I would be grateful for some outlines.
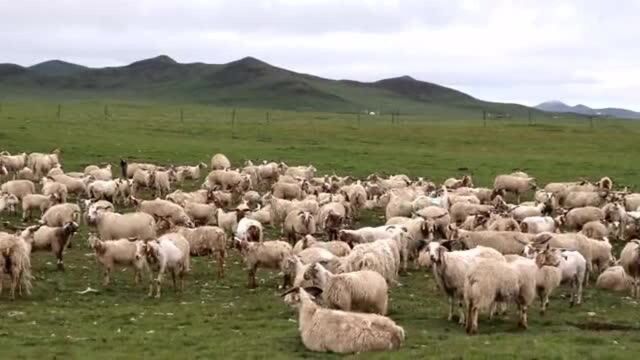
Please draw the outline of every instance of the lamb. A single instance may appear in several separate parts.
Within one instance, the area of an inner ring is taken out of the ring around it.
[[[235,233],[235,237],[236,241],[244,240],[252,242],[263,242],[263,230],[262,225],[259,221],[245,217],[241,218],[239,221]]]
[[[0,187],[0,192],[4,193],[8,193],[14,195],[21,200],[25,195],[32,194],[36,193],[35,186],[33,182],[28,180],[11,180],[2,184]]]
[[[302,288],[294,288],[282,295],[286,295],[293,292],[297,292],[295,303],[299,311],[299,329],[303,343],[308,350],[321,352],[354,353],[399,349],[405,338],[404,330],[388,318],[380,315],[359,313],[322,308],[315,303],[307,292]]]
[[[156,235],[155,227],[156,223],[153,217],[146,213],[138,212],[123,214],[114,213],[103,207],[95,204],[88,211],[89,222],[95,224],[99,235],[102,240],[115,240],[123,238],[136,238],[140,240],[150,240],[155,239]]]
[[[157,198],[153,200],[146,200],[140,201],[132,197],[132,201],[137,207],[139,211],[149,214],[156,218],[164,218],[169,220],[172,224],[179,225],[183,225],[189,227],[194,227],[193,223],[182,207],[169,201]]]
[[[161,292],[161,286],[165,272],[169,270],[172,276],[174,289],[177,290],[176,277],[178,275],[180,282],[180,291],[184,291],[184,278],[190,270],[190,249],[189,242],[181,235],[177,233],[171,233],[161,236],[156,240],[143,243],[141,247],[137,250],[136,256],[145,256],[147,261],[153,268],[157,268],[157,276],[155,280],[150,283],[148,296],[151,297],[155,293],[155,298],[160,298]]]
[[[218,153],[213,156],[210,163],[211,166],[210,166],[212,170],[226,170],[230,168],[231,168],[231,164],[229,160],[224,154]]]
[[[631,296],[637,299],[640,298],[640,240],[634,239],[627,243],[621,252],[620,257],[620,264],[624,269],[625,273],[632,279]]]
[[[187,200],[183,204],[185,213],[186,213],[194,224],[199,225],[208,225],[216,223],[216,215],[217,209],[215,205],[211,204],[204,204],[193,202]]]
[[[530,190],[537,190],[537,185],[534,178],[527,177],[527,178],[517,176],[509,175],[499,175],[495,178],[493,187],[495,193],[506,192],[510,192],[515,194],[516,198],[516,203],[520,204],[520,195]]]
[[[564,215],[561,215],[558,219],[559,224],[564,227],[568,231],[578,231],[582,229],[583,225],[589,222],[594,221],[604,221],[605,215],[601,208],[596,207],[589,206],[583,207],[574,208]]]
[[[207,165],[202,162],[195,166],[180,166],[176,168],[176,182],[182,183],[186,180],[195,180],[201,178],[201,170],[206,169]]]
[[[519,326],[524,329],[528,328],[527,313],[528,308],[535,298],[536,292],[536,268],[535,264],[524,262],[508,263],[491,259],[479,261],[470,268],[466,276],[464,288],[464,299],[467,311],[466,322],[466,332],[471,335],[478,333],[478,316],[479,310],[488,308],[496,302],[501,302],[505,303],[512,302],[516,303],[519,309]]]
[[[80,221],[81,211],[80,207],[76,204],[68,203],[62,203],[54,205],[47,209],[41,217],[40,223],[52,227],[59,227],[63,226],[67,223],[76,222],[76,223]]]
[[[582,295],[583,285],[585,281],[587,268],[586,260],[578,251],[564,250],[552,248],[548,244],[545,249],[537,254],[535,258],[536,264],[541,267],[544,266],[554,266],[559,268],[561,272],[561,282],[564,283],[570,282],[572,289],[572,293],[570,302],[570,306],[580,305],[582,301]]]
[[[623,266],[617,265],[608,268],[602,273],[598,276],[596,283],[596,288],[619,292],[628,291],[632,289],[633,280],[624,270]]]
[[[134,282],[137,286],[141,279],[142,273],[149,271],[148,266],[146,261],[146,257],[136,256],[145,242],[140,240],[132,241],[128,239],[108,240],[101,240],[93,234],[89,234],[88,242],[95,252],[97,262],[102,265],[104,275],[103,286],[108,286],[110,282],[110,276],[114,269],[115,265],[120,265],[130,267],[134,269]]]
[[[248,288],[254,288],[257,286],[256,281],[256,272],[259,267],[282,270],[283,268],[285,259],[292,255],[292,246],[286,242],[277,240],[273,241],[257,242],[251,242],[244,240],[236,241],[236,243],[245,262],[248,273]]]
[[[365,270],[342,274],[335,275],[326,269],[319,263],[314,263],[305,272],[304,277],[309,279],[314,286],[322,290],[322,294],[323,304],[329,308],[337,309],[347,311],[359,311],[386,315],[388,304],[388,286],[384,278],[376,272]]]
[[[584,207],[600,207],[606,203],[610,198],[610,192],[606,190],[602,190],[598,191],[571,191],[566,194],[562,203],[565,208],[570,209]]]
[[[312,247],[319,247],[325,249],[330,252],[335,256],[340,257],[346,256],[350,253],[351,249],[347,243],[340,241],[319,241],[311,235],[306,235],[302,240],[298,241],[294,247],[293,252],[297,255],[303,250]]]
[[[314,216],[309,212],[301,210],[292,210],[285,219],[284,226],[284,233],[293,245],[298,238],[298,237],[310,234],[314,234],[316,231],[316,222]]]
[[[522,254],[525,246],[532,240],[533,235],[518,232],[500,231],[468,231],[460,229],[454,229],[451,235],[451,238],[462,243],[466,248],[471,249],[479,245],[492,248],[504,255],[511,254]]]
[[[520,231],[524,233],[535,234],[544,232],[548,232],[552,233],[557,231],[557,223],[552,217],[548,216],[531,216],[523,219],[520,224]]]
[[[451,221],[457,224],[460,224],[465,221],[468,216],[473,215],[489,215],[493,208],[493,206],[489,205],[480,205],[461,202],[455,204],[451,206],[449,213],[451,218]]]
[[[173,230],[184,237],[189,242],[190,256],[195,256],[216,255],[217,268],[217,275],[218,279],[224,278],[224,268],[226,253],[227,238],[225,232],[221,228],[213,226],[202,226],[194,229],[183,227],[174,228]]]
[[[15,213],[16,211],[16,205],[20,204],[20,201],[16,195],[5,193],[0,193],[0,213],[2,213],[7,208],[10,212]],[[30,194],[26,196],[25,197],[32,195]]]
[[[32,286],[31,281],[33,278],[31,274],[31,264],[29,255],[24,242],[20,237],[10,234],[4,232],[0,232],[0,270],[0,294],[2,291],[3,275],[6,271],[11,277],[11,299],[15,299],[16,289],[21,297],[24,291],[28,296],[31,292]]]
[[[54,227],[43,225],[44,226],[36,225],[29,230],[29,237],[25,239],[27,242],[27,253],[31,253],[33,251],[44,250],[51,251],[57,259],[57,266],[58,270],[64,271],[63,254],[70,242],[72,237],[78,229],[78,224],[74,222],[68,222],[61,226]]]

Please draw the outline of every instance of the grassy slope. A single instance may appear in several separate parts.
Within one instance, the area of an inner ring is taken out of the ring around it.
[[[62,120],[56,121],[53,103],[2,104],[0,135],[3,150],[45,151],[60,145],[66,169],[76,170],[89,163],[116,161],[121,155],[165,163],[192,163],[208,159],[213,152],[224,151],[238,164],[242,159],[281,159],[293,163],[314,163],[321,173],[335,171],[342,174],[365,175],[374,171],[425,176],[439,181],[462,172],[458,168],[471,168],[479,185],[489,185],[494,174],[520,167],[537,176],[541,182],[610,175],[618,183],[639,187],[636,159],[640,150],[635,144],[640,128],[631,122],[600,122],[592,132],[585,123],[541,124],[531,127],[516,122],[490,122],[486,129],[479,121],[425,121],[403,116],[404,123],[392,126],[387,119],[363,117],[359,128],[353,115],[315,113],[271,112],[271,123],[266,125],[263,111],[239,109],[233,137],[227,109],[196,106],[185,107],[185,122],[180,124],[177,107],[130,104],[109,105],[114,118],[104,122],[102,103],[64,104]],[[130,271],[116,273],[116,285],[102,290],[99,273],[85,244],[85,227],[66,257],[67,273],[56,273],[51,255],[43,253],[34,255],[35,289],[33,296],[10,303],[4,293],[0,299],[0,339],[0,356],[8,358],[60,357],[69,358],[127,358],[144,351],[147,357],[171,358],[179,354],[195,357],[265,358],[319,357],[306,351],[298,339],[295,317],[277,297],[275,273],[258,272],[263,282],[255,292],[245,289],[245,276],[235,252],[227,266],[228,277],[220,282],[213,278],[213,266],[205,259],[196,259],[185,295],[174,295],[167,282],[162,300],[146,300],[143,288],[133,288]],[[390,316],[406,329],[408,341],[394,357],[403,358],[431,355],[448,358],[522,357],[527,358],[624,358],[640,352],[638,304],[619,295],[586,289],[584,306],[569,309],[562,289],[554,295],[550,314],[544,319],[537,314],[537,303],[530,312],[530,330],[525,333],[515,330],[515,319],[489,321],[481,318],[479,337],[466,337],[458,326],[445,322],[446,302],[427,273],[415,271],[400,280],[405,285],[392,291]],[[619,330],[599,331],[584,329],[595,322],[619,325]],[[380,213],[367,213],[361,224],[380,224]],[[87,286],[101,289],[101,294],[76,295]],[[365,358],[388,358],[390,354],[379,354]],[[0,220],[18,221],[3,214]]]

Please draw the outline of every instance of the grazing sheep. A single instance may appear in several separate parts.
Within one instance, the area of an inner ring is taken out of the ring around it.
[[[473,182],[471,176],[467,175],[464,175],[461,179],[451,178],[446,179],[443,184],[445,186],[448,188],[453,189],[457,189],[463,187],[467,187],[472,188],[474,187]]]
[[[178,166],[176,169],[176,180],[178,183],[182,183],[186,180],[195,180],[201,178],[201,171],[207,168],[207,165],[202,162],[195,166]]]
[[[574,306],[574,304],[580,305],[582,301],[582,292],[585,279],[587,266],[585,258],[577,251],[565,250],[552,248],[548,244],[547,247],[536,255],[535,261],[538,266],[554,266],[560,269],[562,277],[561,283],[570,283],[572,290],[570,306]]]
[[[88,240],[95,253],[97,262],[102,265],[104,275],[103,286],[108,286],[110,282],[110,276],[114,269],[115,265],[127,266],[133,268],[134,272],[134,282],[137,286],[141,280],[142,272],[149,272],[146,257],[137,255],[144,243],[140,240],[132,241],[128,239],[108,240],[101,240],[93,234],[90,234]]]
[[[338,257],[346,256],[350,253],[351,249],[347,243],[340,241],[319,241],[311,235],[306,235],[302,240],[298,241],[294,247],[293,252],[297,255],[303,250],[312,247],[317,247],[325,249],[330,252],[334,255]]]
[[[95,224],[99,235],[102,240],[115,240],[123,238],[136,238],[142,240],[153,240],[156,236],[156,223],[150,214],[139,212],[120,214],[111,211],[103,206],[95,204],[89,208],[88,214],[89,222]]]
[[[0,213],[7,209],[12,213],[16,213],[16,206],[21,203],[20,202],[20,201],[16,195],[5,193],[0,193]],[[23,199],[29,196],[31,196],[31,194],[27,194]]]
[[[384,278],[376,272],[365,270],[348,273],[334,275],[319,263],[314,263],[305,272],[304,277],[309,279],[314,286],[322,290],[322,295],[323,303],[326,307],[336,309],[347,311],[356,311],[386,315],[388,304],[388,286]]]
[[[238,247],[246,265],[248,273],[248,288],[254,288],[257,286],[255,277],[257,269],[261,267],[266,268],[282,270],[284,265],[285,259],[292,255],[292,246],[286,242],[277,240],[273,241],[257,242],[251,242],[244,240],[235,242]],[[285,286],[286,284],[287,279],[285,279]]]
[[[70,242],[72,237],[78,229],[78,224],[74,222],[68,222],[61,226],[57,226],[53,227],[44,225],[35,225],[29,232],[30,236],[28,238],[27,245],[28,253],[35,251],[42,250],[51,251],[57,259],[57,266],[58,270],[64,271],[63,254]]]
[[[562,203],[563,206],[567,209],[571,209],[591,206],[592,207],[600,207],[606,203],[610,199],[611,193],[606,190],[602,190],[598,191],[571,191],[566,194]]]
[[[224,154],[219,153],[214,155],[211,159],[210,166],[212,170],[226,170],[230,168],[231,168],[231,164],[229,160]]]
[[[549,216],[531,216],[523,219],[520,224],[520,231],[524,233],[535,234],[545,232],[549,232],[554,233],[557,229],[557,225],[556,220]]]
[[[627,243],[621,252],[620,257],[620,264],[624,269],[625,273],[632,279],[631,296],[636,298],[640,298],[640,240],[634,239]]]
[[[263,230],[262,225],[259,221],[245,217],[241,218],[239,221],[235,233],[235,237],[236,241],[244,240],[252,242],[263,242]]]
[[[519,204],[521,195],[529,190],[537,190],[537,185],[534,178],[509,175],[498,175],[494,181],[494,193],[507,192],[514,193],[516,197],[516,203]]]
[[[328,240],[333,240],[337,239],[339,230],[346,224],[347,209],[342,203],[330,202],[320,208],[317,222],[319,230],[324,231],[327,235]]]
[[[168,219],[173,224],[181,226],[194,227],[193,223],[182,207],[170,201],[157,198],[153,200],[146,200],[140,201],[132,196],[131,200],[137,207],[138,211],[146,213],[156,218]]]
[[[151,297],[155,293],[155,298],[160,298],[161,292],[161,286],[165,272],[169,270],[171,274],[173,282],[173,287],[177,291],[176,275],[180,281],[180,292],[184,291],[184,279],[187,273],[190,272],[190,249],[188,241],[181,235],[177,233],[170,233],[162,236],[156,240],[145,242],[137,250],[136,256],[145,256],[147,261],[152,269],[157,269],[157,276],[155,280],[151,281],[148,296]]]
[[[468,216],[475,215],[483,215],[488,216],[491,211],[493,210],[493,206],[489,205],[481,205],[468,203],[464,202],[460,202],[452,205],[449,212],[450,218],[453,223],[460,224],[466,220]]]
[[[204,204],[193,202],[188,200],[183,203],[184,210],[191,220],[195,225],[208,225],[216,223],[216,217],[217,207],[212,204]]]
[[[283,296],[296,292],[294,305],[298,307],[299,317],[299,330],[303,343],[307,349],[318,352],[355,353],[374,351],[394,350],[399,348],[404,343],[405,335],[404,330],[393,322],[390,318],[375,314],[367,314],[322,308],[313,301],[309,293],[302,288],[294,288],[283,294]]]
[[[309,212],[301,210],[293,210],[286,216],[284,224],[284,233],[291,244],[295,244],[296,240],[300,237],[304,237],[305,235],[314,234],[316,231],[316,222],[314,216]]]
[[[617,265],[608,268],[602,273],[598,276],[596,283],[596,287],[600,289],[608,290],[618,292],[630,291],[632,288],[633,280],[624,270],[623,266]]]
[[[603,210],[597,207],[588,206],[582,207],[574,208],[564,215],[561,215],[558,219],[558,223],[568,231],[578,231],[582,229],[583,225],[589,222],[594,221],[604,221],[605,215]]]
[[[60,183],[56,181],[50,177],[44,177],[40,180],[42,187],[42,194],[48,196],[54,196],[58,198],[62,202],[67,202],[68,190],[65,184]]]
[[[76,204],[68,203],[63,203],[61,204],[57,204],[52,206],[45,211],[41,218],[40,223],[52,227],[59,227],[63,226],[67,223],[76,222],[76,223],[80,221],[81,211],[80,207]]]
[[[596,220],[594,221],[590,221],[584,224],[580,232],[587,237],[592,239],[603,240],[608,237],[609,231],[606,225],[602,221]]]
[[[17,236],[0,231],[0,270],[0,293],[2,292],[3,284],[3,277],[4,273],[9,273],[11,280],[10,295],[12,300],[15,299],[15,294],[17,289],[19,295],[23,296],[23,290],[28,296],[31,292],[32,286],[31,281],[33,278],[31,274],[31,264],[29,255],[23,239]]]
[[[524,250],[525,245],[532,241],[533,235],[519,232],[501,231],[468,231],[460,229],[454,229],[451,235],[451,238],[459,242],[463,243],[466,248],[471,249],[480,246],[489,247],[499,251],[502,255],[513,254],[522,254]]]
[[[0,192],[15,195],[18,199],[22,200],[25,195],[32,194],[36,193],[35,186],[33,182],[28,180],[13,180],[3,183],[0,187]]]

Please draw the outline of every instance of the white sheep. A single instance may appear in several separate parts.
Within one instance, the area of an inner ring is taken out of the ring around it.
[[[207,165],[202,162],[195,166],[178,166],[176,169],[176,181],[181,183],[185,180],[195,180],[201,178],[201,170],[206,169]]]
[[[22,154],[11,155],[7,152],[2,152],[0,155],[0,166],[4,167],[8,173],[13,173],[14,175],[19,171],[25,167],[27,160],[27,154],[23,152]]]
[[[73,222],[80,223],[81,211],[80,207],[76,204],[70,203],[63,203],[61,204],[57,204],[50,207],[45,211],[41,218],[40,223],[52,227],[58,227],[63,226],[67,223]]]
[[[43,177],[40,182],[42,186],[41,190],[43,195],[50,196],[52,195],[57,197],[62,202],[67,202],[68,190],[65,184],[60,183],[56,181],[50,177]]]
[[[231,168],[231,164],[229,160],[224,154],[219,153],[214,155],[211,159],[210,166],[212,170],[225,170]]]
[[[134,282],[137,286],[141,279],[142,273],[149,271],[145,256],[139,255],[144,242],[140,240],[121,239],[115,240],[101,240],[93,234],[90,234],[88,240],[95,253],[97,262],[102,265],[104,275],[103,286],[108,286],[110,282],[110,277],[116,265],[126,266],[134,269]]]
[[[537,185],[534,178],[509,175],[499,175],[495,178],[493,187],[495,193],[499,193],[506,192],[514,193],[516,197],[516,203],[520,204],[520,195],[530,190],[537,190]]]
[[[468,231],[460,229],[456,229],[452,231],[451,238],[460,242],[467,248],[471,249],[479,245],[495,249],[504,255],[511,254],[522,254],[525,246],[532,240],[533,235],[519,232],[501,231]]]
[[[555,232],[557,228],[557,223],[552,217],[548,216],[531,216],[523,219],[520,224],[520,229],[523,233],[536,234],[544,232]]]
[[[293,249],[294,254],[298,255],[301,251],[310,247],[319,247],[327,250],[336,256],[340,257],[348,255],[350,253],[351,249],[348,244],[342,241],[318,241],[314,236],[310,235],[306,235],[303,239],[299,240],[295,245]]]
[[[296,240],[300,237],[310,234],[314,234],[316,231],[316,224],[315,217],[309,212],[301,210],[292,210],[285,219],[284,226],[284,233],[291,244],[295,244]]]
[[[99,235],[102,240],[114,240],[124,238],[137,238],[141,240],[150,240],[155,238],[156,234],[156,223],[154,219],[151,215],[141,212],[137,212],[122,214],[112,212],[106,207],[95,204],[89,208],[88,214],[89,222],[95,224]]]
[[[582,291],[586,276],[587,266],[585,258],[577,251],[565,250],[552,248],[548,244],[545,249],[537,253],[535,259],[537,266],[554,266],[559,268],[561,272],[562,283],[570,283],[572,290],[570,306],[580,305],[582,301]]]
[[[159,218],[168,219],[172,224],[193,227],[193,223],[182,207],[170,201],[157,198],[153,200],[146,200],[140,201],[132,196],[131,200],[136,205],[138,210],[153,216],[155,218]]]
[[[235,242],[243,258],[248,272],[248,288],[254,288],[257,286],[256,279],[256,272],[258,268],[265,268],[282,270],[286,259],[293,254],[291,245],[286,242],[277,240],[273,241],[257,242],[251,242],[244,240]],[[285,279],[285,287],[287,284],[287,279]]]
[[[250,241],[255,242],[263,242],[263,229],[262,225],[259,221],[245,217],[244,217],[238,222],[234,236],[237,241],[242,240]]]
[[[78,197],[85,196],[87,193],[87,184],[90,179],[91,178],[87,177],[80,179],[69,176],[65,174],[61,174],[57,175],[49,176],[58,183],[64,184],[69,194],[74,194]]]
[[[166,195],[170,192],[171,183],[172,179],[175,179],[175,173],[174,169],[162,170],[156,169],[154,173],[153,173],[151,186],[155,191],[155,196],[160,198]]]
[[[560,286],[562,279],[562,272],[558,267],[544,264],[536,264],[535,260],[517,255],[506,255],[505,257],[508,263],[520,262],[529,265],[533,269],[537,269],[535,274],[536,282],[536,293],[540,301],[540,311],[541,315],[545,315],[549,302],[549,298],[555,289],[556,289]]]
[[[390,318],[375,314],[367,314],[322,308],[314,302],[309,294],[302,288],[294,288],[282,295],[297,291],[297,296],[294,304],[298,307],[299,317],[299,329],[302,341],[306,348],[312,351],[325,352],[329,351],[337,353],[357,353],[373,351],[393,350],[397,349],[403,344],[405,337],[404,330],[393,322]]]
[[[90,199],[97,200],[105,200],[109,201],[113,203],[116,196],[118,192],[119,184],[117,180],[96,180],[87,185],[87,194]]]
[[[61,226],[56,226],[36,225],[28,228],[23,234],[23,238],[26,242],[29,255],[32,251],[51,251],[56,258],[58,270],[64,271],[63,255],[73,236],[79,228],[78,224],[74,222],[68,222]]]
[[[195,228],[190,228],[182,227],[174,228],[173,231],[182,235],[189,242],[190,254],[193,256],[203,256],[207,255],[216,256],[217,268],[217,275],[219,279],[224,278],[224,268],[226,253],[227,241],[227,237],[225,233],[221,228],[213,226],[202,226]]]
[[[8,273],[11,278],[11,285],[10,289],[11,293],[11,299],[15,299],[15,294],[17,289],[19,295],[23,296],[23,290],[28,296],[31,292],[32,286],[31,281],[33,278],[31,274],[31,264],[29,254],[22,238],[5,232],[0,232],[0,270],[0,293],[2,292],[3,284],[3,277],[4,273]]]
[[[621,252],[620,257],[620,264],[624,269],[627,275],[632,278],[631,297],[640,298],[640,240],[634,239],[627,243]]]
[[[18,199],[22,200],[23,197],[28,194],[32,194],[36,193],[35,185],[32,181],[26,180],[11,180],[0,185],[0,192],[5,193],[11,194],[15,195]]]
[[[111,164],[107,164],[104,168],[100,168],[94,165],[87,166],[84,170],[84,176],[90,176],[97,180],[107,181],[112,179],[113,177]]]
[[[12,194],[4,193],[0,193],[0,213],[5,212],[3,211],[7,210],[12,213],[16,213],[16,206],[21,203],[20,202],[20,201],[16,195]],[[24,198],[25,198],[32,195],[30,194],[29,194],[22,198],[24,203]],[[23,214],[24,216],[24,211]]]
[[[594,221],[604,221],[605,215],[604,211],[597,207],[587,206],[583,207],[574,208],[565,214],[560,216],[557,220],[561,227],[563,227],[568,231],[578,231],[582,229],[583,225],[589,222]]]
[[[619,265],[608,268],[598,276],[596,283],[596,287],[600,289],[608,290],[612,291],[621,292],[628,291],[632,289],[633,279],[627,274],[622,266]]]
[[[170,271],[172,277],[174,289],[177,290],[176,275],[180,281],[180,291],[184,291],[184,279],[186,274],[190,272],[190,251],[189,242],[181,235],[177,233],[170,233],[162,236],[155,240],[144,242],[138,250],[136,256],[144,255],[151,268],[157,271],[157,278],[150,283],[148,296],[151,297],[155,292],[155,297],[159,298],[161,294],[161,286],[165,272]]]
[[[251,212],[246,215],[247,217],[258,221],[262,224],[264,225],[268,225],[272,224],[271,217],[271,205],[269,204],[261,208],[260,205],[255,211]]]
[[[194,224],[199,225],[205,225],[214,224],[216,221],[216,217],[217,207],[212,204],[203,204],[187,200],[183,204],[184,210]]]

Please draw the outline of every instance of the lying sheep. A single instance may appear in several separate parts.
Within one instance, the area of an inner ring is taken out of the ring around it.
[[[449,306],[448,321],[452,321],[455,303],[458,302],[459,306],[459,323],[464,325],[465,317],[462,307],[462,301],[464,293],[464,287],[466,275],[473,264],[482,259],[492,259],[496,261],[504,261],[504,257],[500,253],[493,249],[481,246],[475,248],[470,250],[460,251],[450,251],[451,241],[445,241],[441,243],[435,242],[428,243],[427,252],[434,278],[438,286],[445,294],[448,298],[449,302]]]
[[[404,341],[405,337],[404,330],[388,318],[380,315],[359,313],[322,308],[313,301],[311,296],[302,288],[294,288],[283,295],[296,292],[295,304],[298,308],[299,317],[298,321],[300,334],[305,347],[312,351],[325,352],[329,351],[337,353],[355,353],[398,349]]]
[[[184,279],[186,274],[190,272],[190,249],[188,241],[182,235],[175,233],[170,233],[164,235],[153,241],[144,242],[137,252],[135,256],[145,256],[151,268],[157,271],[157,278],[151,282],[148,295],[150,298],[155,293],[155,298],[160,298],[161,292],[161,286],[165,272],[169,270],[172,276],[174,289],[177,291],[176,275],[180,281],[180,292],[184,291]]]
[[[314,286],[322,290],[322,298],[325,307],[347,311],[356,311],[386,315],[388,304],[388,287],[384,278],[379,274],[375,272],[366,270],[334,275],[319,263],[315,263],[308,268],[304,274],[304,278],[308,278]]]
[[[26,240],[27,244],[28,253],[41,250],[51,251],[57,259],[57,266],[58,270],[64,271],[63,254],[70,242],[72,237],[78,229],[78,224],[74,222],[68,222],[61,226],[54,227],[43,225],[37,225],[29,228],[29,236]]]
[[[225,170],[231,168],[231,164],[229,160],[224,154],[219,153],[214,155],[211,159],[210,164],[212,166],[210,166],[212,170]]]
[[[3,183],[0,187],[0,192],[15,195],[18,199],[22,200],[23,197],[27,195],[36,193],[35,186],[33,182],[28,180],[13,180]]]
[[[259,267],[282,270],[285,259],[292,255],[292,246],[286,242],[277,240],[273,241],[257,242],[252,242],[241,240],[236,243],[244,260],[248,274],[248,288],[254,288],[257,286],[256,279],[256,272]]]
[[[149,271],[148,266],[146,261],[146,257],[136,256],[139,252],[144,243],[140,240],[132,241],[128,239],[108,240],[101,240],[93,234],[90,234],[88,240],[95,253],[97,262],[102,265],[104,275],[103,286],[108,286],[110,282],[110,277],[116,265],[119,265],[133,268],[134,272],[134,282],[137,286],[141,279],[142,273]]]
[[[470,268],[465,279],[464,292],[464,298],[467,312],[466,321],[466,330],[468,334],[476,334],[478,330],[478,318],[479,310],[488,308],[498,301],[505,303],[511,302],[517,304],[519,311],[519,326],[524,329],[528,328],[527,314],[528,308],[535,298],[536,292],[536,264],[517,262],[513,263],[491,260],[483,260],[476,263]]]
[[[548,232],[552,233],[557,231],[557,223],[552,217],[548,216],[531,216],[523,219],[520,224],[520,231],[524,233],[535,234],[544,232]]]
[[[518,176],[508,175],[498,175],[494,181],[494,193],[507,192],[514,193],[516,197],[516,203],[519,204],[521,195],[529,190],[537,190],[537,185],[534,178],[526,178]]]
[[[61,204],[57,204],[52,206],[45,211],[41,218],[40,223],[52,227],[59,227],[63,226],[67,223],[75,222],[76,223],[80,222],[81,211],[80,207],[76,204],[68,203],[63,203]]]
[[[630,291],[632,288],[633,280],[624,270],[623,266],[617,265],[608,268],[602,273],[598,276],[596,283],[596,287],[600,289],[608,290],[617,292],[621,292]]]
[[[626,274],[632,279],[631,296],[636,298],[640,298],[640,240],[634,239],[627,243],[621,252],[620,257],[620,264],[624,269]]]
[[[313,234],[316,232],[316,222],[314,217],[310,212],[299,210],[293,210],[286,216],[284,224],[284,233],[291,244],[295,244],[297,239],[306,235]]]

